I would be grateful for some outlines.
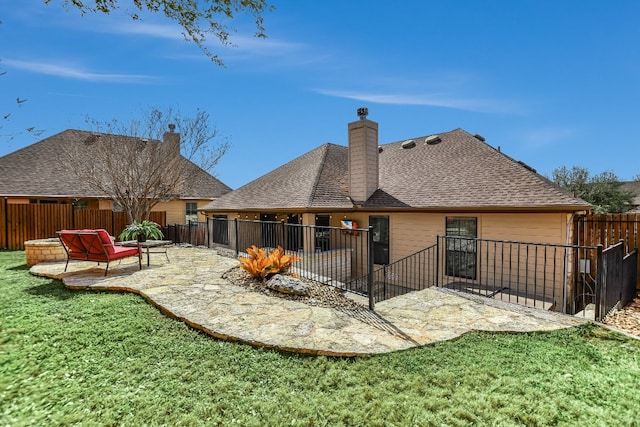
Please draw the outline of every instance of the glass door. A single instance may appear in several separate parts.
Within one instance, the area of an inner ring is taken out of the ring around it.
[[[389,216],[369,216],[369,224],[372,228],[373,238],[374,264],[384,265],[389,264]]]

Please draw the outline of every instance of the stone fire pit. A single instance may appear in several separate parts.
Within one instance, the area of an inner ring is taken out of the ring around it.
[[[29,266],[44,262],[51,262],[66,261],[66,253],[59,239],[57,238],[49,238],[47,239],[41,239],[25,241],[24,244],[26,257],[26,261]]]

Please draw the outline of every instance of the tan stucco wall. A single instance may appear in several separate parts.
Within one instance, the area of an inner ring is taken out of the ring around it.
[[[199,208],[211,203],[211,199],[191,200],[185,200],[181,199],[167,202],[162,202],[155,206],[151,211],[166,211],[166,218],[167,224],[185,224],[186,218],[186,202],[197,202]],[[204,221],[204,215],[198,214],[198,221]]]
[[[357,221],[359,228],[369,228],[369,216],[389,216],[390,264],[436,243],[437,236],[445,236],[446,217],[477,217],[478,237],[482,239],[535,243],[567,244],[567,229],[571,224],[571,215],[566,213],[419,213],[359,212],[353,213],[336,212],[319,214],[311,213],[302,214],[303,224],[314,223],[317,215],[330,215],[330,226],[340,227],[340,220],[347,219]],[[513,264],[510,271],[503,270],[510,264],[502,258],[507,256],[501,254],[497,256],[490,250],[495,244],[484,242],[478,244],[478,261],[477,279],[485,283],[496,283],[502,281],[514,283],[536,282],[537,292],[542,293],[541,288],[545,288],[544,295],[559,304],[564,271],[569,273],[571,263],[562,249],[557,251],[539,246],[521,250],[515,247],[509,255]],[[230,219],[234,218],[255,220],[261,218],[258,212],[224,213]],[[365,265],[359,265],[366,256],[353,261],[355,276],[364,270]],[[331,240],[331,249],[339,249],[340,239]],[[305,233],[305,247],[314,248],[313,241],[308,241]],[[256,223],[253,236],[260,236],[260,226]],[[440,255],[441,272],[445,261],[444,251]],[[444,277],[445,281],[460,279]],[[278,218],[286,217],[286,214],[279,213]],[[569,270],[563,270],[566,262]],[[241,243],[248,245],[254,241]]]
[[[389,215],[390,227],[390,253],[391,261],[405,257],[435,243],[437,235],[445,235],[445,224],[447,216],[460,217],[477,217],[478,233],[478,238],[485,239],[505,240],[525,242],[566,244],[567,215],[563,213],[419,213],[398,213]],[[364,226],[368,226],[368,215],[361,220]]]
[[[463,217],[476,217],[478,222],[478,238],[538,243],[567,244],[567,228],[570,224],[571,215],[564,213],[419,213],[362,212],[350,213],[341,212],[329,213],[324,213],[317,214],[304,214],[303,224],[309,224],[311,219],[318,215],[330,215],[330,225],[334,227],[340,227],[340,220],[347,219],[357,221],[359,228],[369,228],[369,216],[389,216],[390,238],[390,262],[394,261],[412,254],[435,243],[437,235],[444,236],[446,216]],[[217,214],[227,215],[230,220],[234,218],[256,220],[260,219],[260,212],[222,212]],[[287,215],[280,213],[278,219]]]
[[[7,201],[8,204],[28,204],[30,203],[28,198],[8,198]]]
[[[112,210],[113,208],[113,201],[111,200],[99,200],[99,205],[98,209],[103,210]]]

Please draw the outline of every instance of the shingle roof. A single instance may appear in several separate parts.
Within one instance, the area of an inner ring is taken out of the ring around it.
[[[365,204],[369,207],[386,207],[388,199],[380,196],[382,192],[392,196],[399,202],[415,208],[524,207],[540,208],[545,207],[564,206],[585,208],[589,204],[557,186],[528,167],[512,159],[461,129],[457,129],[439,135],[442,141],[432,146],[424,142],[427,136],[412,138],[416,144],[414,148],[403,149],[401,141],[381,146],[384,150],[379,154],[380,168],[380,189]]]
[[[335,208],[349,208],[353,205],[348,198],[347,177],[346,173],[348,152],[346,147],[327,143],[305,154],[222,197],[211,204],[217,209],[237,209],[241,210],[290,208],[289,209],[330,207]]]
[[[620,190],[630,193],[632,196],[632,206],[640,206],[640,181],[629,181],[627,182],[623,182],[620,186]]]
[[[93,136],[92,132],[77,130],[67,130],[57,134],[0,158],[0,195],[4,196],[27,197],[60,197],[103,198],[109,196],[79,180],[70,168],[63,167],[57,159],[65,147],[80,146],[86,151],[87,158],[91,158],[91,149],[93,145],[84,143]],[[196,178],[192,180],[180,197],[185,198],[216,198],[232,190],[229,187],[194,164],[184,158],[185,168],[196,173]]]
[[[402,141],[381,145],[382,150],[379,154],[379,188],[366,202],[364,207],[373,209],[380,208],[464,209],[485,208],[508,209],[556,209],[581,210],[589,207],[588,203],[571,195],[525,165],[512,159],[461,129],[439,134],[442,142],[432,145],[425,143],[425,136],[412,139],[416,142],[414,148],[402,148]],[[355,207],[348,194],[348,147],[325,144],[209,204],[205,209],[217,209],[224,210],[320,208],[350,209]]]

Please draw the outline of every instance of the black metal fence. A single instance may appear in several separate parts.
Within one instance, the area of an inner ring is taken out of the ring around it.
[[[625,256],[625,242],[621,240],[618,244],[611,246],[602,252],[602,268],[601,281],[602,285],[597,293],[596,314],[595,313],[596,320],[600,320],[613,310],[617,308],[621,308],[633,300],[636,294],[637,264],[637,249]]]
[[[416,253],[384,266],[375,271],[373,277],[373,297],[375,301],[382,301],[400,295],[417,290],[422,290],[437,284],[438,278],[438,245],[435,244]]]
[[[373,276],[372,293],[376,303],[402,294],[435,286],[478,295],[507,302],[566,313],[575,314],[596,303],[596,289],[597,266],[584,261],[589,260],[592,251],[597,259],[598,247],[546,244],[447,236],[438,236],[435,244],[407,257],[375,270]],[[355,283],[364,284],[368,277],[360,277]]]
[[[164,226],[162,230],[165,239],[170,240],[177,244],[188,243],[197,246],[208,245],[207,224],[206,222],[190,222],[186,224],[176,224]]]
[[[370,277],[373,270],[372,260],[370,260],[371,234],[368,229],[348,229],[327,226],[305,225],[280,221],[268,221],[229,219],[222,217],[208,218],[207,227],[207,246],[212,247],[222,247],[234,251],[236,256],[244,256],[246,249],[253,245],[263,249],[270,250],[281,246],[287,254],[299,256],[299,260],[293,264],[291,271],[302,277],[365,296],[370,296],[368,280],[364,282],[353,280],[358,277]],[[370,308],[373,308],[373,302],[370,298]]]
[[[373,233],[368,229],[348,229],[285,222],[231,219],[222,216],[209,218],[206,223],[192,223],[165,227],[165,237],[175,242],[225,248],[240,256],[252,245],[269,250],[280,246],[288,253],[300,257],[291,270],[301,276],[367,297],[372,310],[376,303],[402,294],[435,286],[483,296],[497,300],[570,314],[596,312],[588,315],[600,321],[615,305],[623,306],[635,297],[635,282],[637,278],[637,250],[623,258],[623,249],[612,249],[610,259],[604,257],[601,245],[591,246],[532,243],[451,236],[437,236],[436,243],[414,254],[374,270],[373,257]]]
[[[595,284],[587,277],[596,277],[596,271],[592,271],[581,273],[579,267],[581,259],[589,258],[588,253],[597,253],[598,247],[534,243],[484,239],[473,239],[461,237],[439,236],[438,240],[439,244],[439,257],[443,271],[438,280],[439,286],[480,295],[507,302],[566,313],[574,314],[594,302],[592,293],[589,289]]]

